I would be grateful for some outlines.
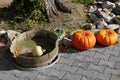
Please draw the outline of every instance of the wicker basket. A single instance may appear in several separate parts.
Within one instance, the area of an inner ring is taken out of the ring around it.
[[[21,34],[16,38],[14,40],[12,43],[11,47],[10,48],[12,54],[13,52],[14,58],[14,59],[16,63],[17,64],[23,67],[27,67],[31,68],[45,66],[50,64],[58,54],[58,37],[52,32],[45,30],[33,30],[31,31],[25,32]],[[29,54],[32,53],[32,49],[36,44],[41,46],[44,49],[46,49],[46,51],[42,56],[38,57],[34,57]],[[27,45],[25,45],[24,44],[26,44],[26,42],[25,41],[28,41],[26,40],[31,40],[34,42],[28,42]],[[18,54],[18,56],[16,56],[16,49],[19,49]],[[25,43],[22,43],[24,42],[25,42]],[[24,45],[23,47],[22,45],[23,45]]]

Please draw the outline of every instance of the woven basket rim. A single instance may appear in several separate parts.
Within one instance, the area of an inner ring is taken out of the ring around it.
[[[38,57],[32,57],[20,56],[22,55],[15,57],[14,58],[16,63],[25,67],[34,67],[43,66],[49,64],[58,54],[58,44],[59,40],[57,36],[58,35],[56,35],[52,32],[45,30],[30,30],[32,31],[28,31],[23,33],[18,36],[18,40],[19,38],[20,37],[24,35],[24,34],[28,36],[27,37],[31,36],[30,37],[36,36],[34,34],[32,35],[27,35],[30,33],[36,32],[34,33],[36,34],[42,31],[44,32],[45,31],[54,35],[51,35],[52,38],[52,36],[55,37],[53,36],[57,37],[55,39],[55,43],[54,41],[55,44],[53,49],[48,53],[42,56]],[[10,49],[12,53],[14,50],[12,50],[13,46],[15,46],[15,44],[14,43],[17,38],[15,40],[14,39]],[[46,37],[46,32],[45,35]]]

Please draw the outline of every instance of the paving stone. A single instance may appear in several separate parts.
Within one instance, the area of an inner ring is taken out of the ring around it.
[[[109,53],[108,55],[102,54],[98,52],[97,51],[94,57],[95,58],[99,58],[103,59],[108,60],[109,56],[110,57]]]
[[[118,56],[119,55],[119,51],[115,50],[114,51],[109,49],[106,49],[104,53],[107,55],[111,54],[110,55]]]
[[[101,73],[95,72],[92,78],[92,79],[97,80],[109,80],[111,75]]]
[[[80,68],[87,69],[90,64],[89,62],[79,61],[80,60],[75,60],[72,65],[73,66],[82,67]]]
[[[23,75],[25,71],[17,70],[11,70],[7,71],[8,73],[18,78],[21,78],[20,74],[21,75]]]
[[[79,68],[75,66],[69,66],[71,65],[64,64],[64,66],[60,69],[63,71],[67,71],[72,73],[76,73],[74,72]]]
[[[4,66],[0,65],[0,80],[6,80],[10,80],[12,78],[17,80],[21,80],[17,77],[16,77],[9,72],[13,70],[11,69],[9,69]],[[19,76],[19,75],[18,74],[18,76]],[[10,79],[9,79],[9,78],[10,78]]]
[[[116,50],[119,51],[120,50],[120,46],[118,45],[117,45],[112,49],[116,51]]]
[[[120,57],[120,53],[119,51],[119,56],[117,57]]]
[[[89,78],[88,78],[84,76],[83,76],[81,80],[94,80]]]
[[[105,47],[101,46],[97,44],[96,44],[94,48],[91,49],[91,51],[95,51],[101,53],[103,53],[104,55]]]
[[[118,42],[115,44],[120,45],[120,38],[119,36]]]
[[[113,69],[106,67],[104,71],[105,74],[111,74],[116,75],[120,75],[120,69]]]
[[[59,77],[51,76],[47,78],[50,78],[46,80],[61,80],[57,78]]]
[[[102,65],[107,66],[111,68],[113,68],[115,65],[115,60],[114,62],[110,61],[104,60],[101,59],[99,63],[99,65]]]
[[[112,55],[111,55],[109,59],[109,61],[111,61],[116,62],[114,61],[119,62],[120,62],[120,57],[116,57]]]
[[[0,74],[2,74],[7,75],[8,73],[8,71],[1,71],[0,69]]]
[[[82,76],[77,74],[72,74],[68,72],[67,72],[63,78],[62,80],[80,80]]]
[[[84,52],[80,52],[80,55],[88,56],[89,57],[93,57],[95,54],[95,52],[91,51],[82,51]]]
[[[115,45],[111,45],[111,46],[106,47],[106,49],[114,50]]]
[[[37,69],[36,72],[46,75],[51,71],[52,67],[48,68],[40,69],[38,67],[38,71]]]
[[[110,80],[120,80],[120,78],[118,76],[114,75],[112,75]]]
[[[84,55],[74,54],[72,54],[70,58],[73,59],[80,60],[78,61],[83,61],[85,57]]]
[[[76,74],[79,74],[85,76],[89,78],[93,75],[94,71],[86,70],[85,70],[81,68],[79,68],[76,72]]]
[[[88,68],[90,70],[94,70],[102,73],[105,67],[106,66],[100,66],[92,64],[90,64]]]
[[[54,69],[60,70],[63,66],[64,64],[57,63],[52,66],[50,67],[52,68],[56,68]]]
[[[49,80],[53,77],[49,77],[40,73],[32,80]],[[56,78],[56,80],[57,80],[57,79]]]
[[[91,49],[86,51],[83,51],[75,53],[60,53],[61,55],[61,57],[57,64],[54,65],[49,68],[41,69],[36,69],[35,71],[19,70],[9,61],[7,61],[12,59],[7,59],[1,56],[0,57],[0,80],[120,80],[120,51],[119,47],[120,45],[119,43],[108,47],[103,47],[98,45]],[[10,58],[10,57],[11,56],[7,57]],[[120,43],[120,38],[119,41]]]
[[[72,54],[73,53],[60,53],[60,56],[65,58],[69,58]]]
[[[98,63],[99,59],[97,58],[86,57],[84,61],[89,62],[96,64]]]
[[[20,77],[20,75],[13,74],[9,74],[9,76],[8,74],[6,80],[24,80],[25,78],[24,77]],[[31,79],[33,78],[29,79],[29,80],[33,80]],[[4,78],[4,80],[5,80],[5,79]]]
[[[120,35],[117,36],[120,38]]]
[[[4,80],[2,79],[6,80],[7,80],[7,79],[10,75],[10,74],[2,72],[1,70],[0,73],[0,80]],[[6,77],[6,75],[7,75],[7,76]]]
[[[20,76],[23,76],[21,77],[25,79],[28,80],[26,79],[30,80],[34,79],[34,76],[35,78],[37,74],[38,76],[38,72],[34,71],[26,71]]]
[[[66,72],[67,71],[61,71],[53,69],[48,73],[49,78],[50,76],[54,76],[58,78],[58,79],[62,79]]]
[[[67,59],[63,57],[61,57],[59,61],[58,62],[58,63],[63,64],[65,64],[72,65],[72,64],[74,60],[75,59],[69,59],[71,58]]]
[[[76,52],[77,54],[81,51],[74,48],[75,47],[70,47],[69,49],[69,53],[75,54]]]
[[[116,69],[120,69],[120,62],[116,62],[115,67]]]

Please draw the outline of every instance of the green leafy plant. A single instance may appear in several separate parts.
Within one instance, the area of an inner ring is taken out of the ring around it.
[[[34,21],[45,21],[46,20],[45,13],[45,7],[44,0],[14,0],[10,7],[8,8],[15,12],[14,16],[15,14],[15,20],[18,21],[24,21],[30,19]]]

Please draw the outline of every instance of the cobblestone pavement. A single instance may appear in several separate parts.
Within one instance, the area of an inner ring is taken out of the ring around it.
[[[12,63],[12,58],[10,54],[11,53],[3,53],[5,49],[1,48],[0,59],[0,80],[120,80],[120,42],[120,38],[118,42],[118,43],[112,46],[107,47],[103,47],[99,45],[97,45],[93,48],[89,50],[85,51],[78,51],[74,49],[70,49],[70,53],[59,53],[60,55],[60,60],[54,65],[48,68],[42,69],[43,68],[38,68],[34,70],[21,70],[14,66],[13,61]]]

